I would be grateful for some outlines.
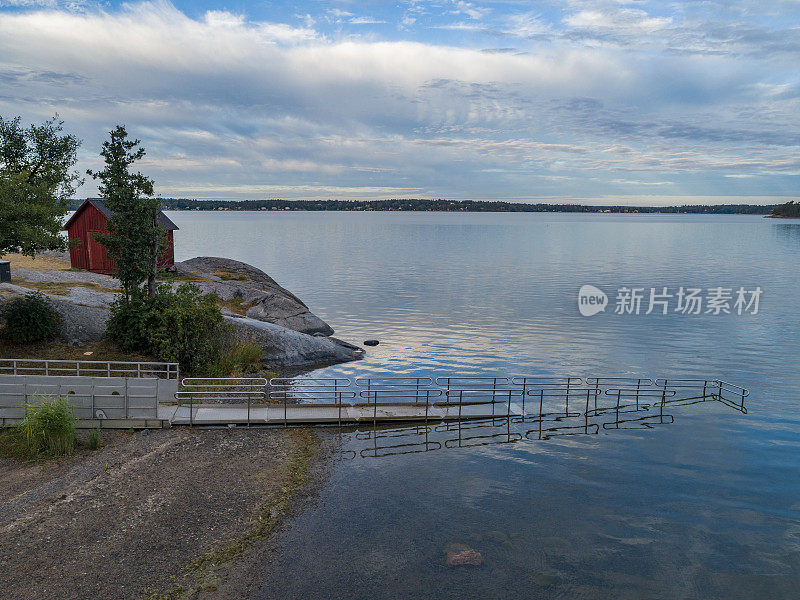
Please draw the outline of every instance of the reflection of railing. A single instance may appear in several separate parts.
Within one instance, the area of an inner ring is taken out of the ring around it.
[[[663,378],[654,380],[654,385],[657,387],[682,393],[696,392],[695,396],[676,398],[673,402],[684,404],[690,404],[704,401],[709,397],[745,414],[747,410],[744,404],[745,400],[749,395],[749,390],[740,386],[724,381],[716,379],[671,379]]]
[[[605,395],[615,403],[611,406],[603,406],[590,411],[591,416],[613,413],[615,418],[614,422],[606,422],[602,424],[605,429],[613,428],[619,429],[621,424],[630,422],[641,421],[656,417],[660,418],[660,423],[664,423],[664,416],[663,409],[666,403],[666,398],[676,396],[676,391],[664,389],[658,390],[649,390],[617,388],[606,390]],[[619,414],[649,412],[652,403],[642,401],[652,399],[654,404],[660,407],[659,414],[641,416],[621,419]]]
[[[534,431],[538,434],[539,439],[543,439],[549,431],[551,435],[563,434],[574,429],[583,428],[585,433],[589,433],[590,425],[586,418],[589,413],[590,402],[594,400],[596,405],[597,390],[591,388],[565,387],[561,388],[555,387],[530,388],[527,393],[529,399],[533,401],[534,409],[538,406],[538,412],[531,412],[523,406],[523,413],[520,420],[524,422],[538,423],[538,429],[526,431],[526,437],[530,437]],[[543,423],[547,421],[560,421],[584,415],[584,425],[563,425],[548,427],[544,427]],[[570,398],[573,402],[573,407],[584,403],[584,413],[570,411]]]

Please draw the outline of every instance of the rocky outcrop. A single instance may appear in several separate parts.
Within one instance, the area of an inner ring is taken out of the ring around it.
[[[205,293],[215,293],[222,301],[232,301],[246,316],[222,309],[226,320],[234,325],[242,338],[262,345],[264,362],[275,366],[304,368],[354,360],[363,357],[364,349],[330,337],[334,329],[311,312],[303,302],[259,269],[238,261],[212,257],[200,257],[176,264],[178,280],[172,283],[175,287],[187,279],[193,282]],[[14,270],[16,283],[0,283],[0,312],[4,302],[23,295],[34,289],[43,289],[61,318],[60,338],[69,343],[76,344],[103,339],[110,312],[109,307],[118,296],[119,281],[109,276],[85,272],[29,269]]]
[[[226,315],[225,320],[234,325],[241,339],[258,343],[263,349],[263,361],[272,365],[299,367],[316,366],[355,360],[363,357],[363,350],[354,346],[329,337],[309,335],[274,324],[246,317]]]
[[[312,313],[306,305],[296,296],[281,286],[264,272],[246,263],[219,257],[199,257],[175,264],[175,269],[178,274],[194,280],[200,289],[206,293],[215,293],[221,300],[238,302],[249,318],[270,323],[307,334],[316,334],[331,335],[334,331],[329,325]]]

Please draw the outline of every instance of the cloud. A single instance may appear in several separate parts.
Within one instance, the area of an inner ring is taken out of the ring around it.
[[[447,11],[462,11],[462,23],[448,23],[442,14],[436,38],[416,41],[343,35],[327,18],[364,26],[382,21],[340,10],[320,15],[295,14],[293,26],[217,9],[193,18],[166,2],[144,2],[116,9],[0,11],[0,114],[20,114],[35,121],[58,112],[83,139],[82,166],[96,166],[101,138],[117,122],[123,122],[148,148],[147,168],[164,194],[245,197],[270,194],[368,197],[402,193],[457,197],[528,197],[534,182],[538,195],[571,197],[669,185],[702,196],[719,189],[760,196],[765,185],[780,193],[797,183],[800,103],[793,60],[757,55],[669,52],[681,35],[699,47],[721,33],[710,29],[702,39],[695,24],[649,13],[639,4],[623,7],[592,3],[572,7],[561,24],[532,12],[495,14],[472,4],[449,3]],[[496,44],[459,45],[437,39],[466,30],[498,40]],[[399,13],[410,28],[432,7],[415,4]],[[737,53],[759,36],[738,27]],[[730,177],[743,172],[764,177]]]

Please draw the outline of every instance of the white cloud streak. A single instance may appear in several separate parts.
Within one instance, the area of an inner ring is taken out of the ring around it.
[[[226,11],[211,11],[194,20],[164,1],[129,5],[120,10],[0,12],[0,112],[39,120],[57,111],[87,141],[81,158],[93,166],[102,136],[116,122],[122,122],[149,147],[148,168],[165,194],[228,197],[286,196],[355,197],[420,194],[456,197],[528,197],[533,186],[543,195],[577,196],[601,188],[609,193],[630,193],[630,188],[675,185],[705,195],[713,185],[728,193],[763,178],[729,177],[739,171],[792,173],[798,170],[798,93],[788,67],[773,63],[766,78],[762,62],[715,55],[677,55],[665,52],[621,52],[618,43],[599,43],[602,37],[675,35],[679,27],[672,18],[652,16],[640,8],[579,7],[564,18],[570,30],[557,32],[533,12],[505,18],[503,25],[515,37],[556,36],[514,52],[484,52],[481,48],[407,41],[379,41],[322,34],[310,14],[297,18],[303,25],[258,21]],[[453,10],[468,17],[465,28],[491,13],[475,4],[455,3]],[[379,21],[340,10],[330,17],[365,24]],[[591,37],[587,42],[568,38],[575,32]],[[413,20],[424,11],[416,10],[405,15]]]

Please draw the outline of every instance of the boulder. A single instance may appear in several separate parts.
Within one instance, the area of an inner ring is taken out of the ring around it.
[[[483,561],[482,555],[477,551],[463,544],[450,544],[444,553],[446,554],[445,561],[446,565],[450,567],[471,566],[480,566]]]
[[[331,335],[334,331],[329,325],[312,313],[299,298],[281,286],[264,272],[248,264],[235,260],[217,257],[198,257],[175,264],[176,273],[189,277],[197,278],[196,284],[204,293],[214,293],[224,301],[237,300],[246,308],[246,316],[252,319],[275,324],[289,329],[308,334],[320,333],[324,335]]]
[[[280,366],[307,367],[351,361],[363,357],[363,351],[355,346],[341,342],[333,338],[310,335],[271,323],[246,317],[234,316],[225,316],[226,321],[234,325],[241,339],[254,341],[263,347],[262,360],[267,363]]]

